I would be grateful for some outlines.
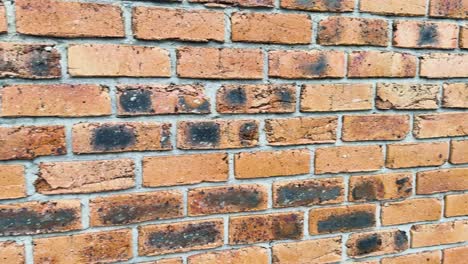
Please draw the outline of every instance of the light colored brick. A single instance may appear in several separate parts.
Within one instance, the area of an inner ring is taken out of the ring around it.
[[[387,145],[386,167],[395,169],[396,168],[406,168],[430,166],[439,166],[443,164],[448,160],[449,150],[449,146],[448,142],[429,142],[427,143],[415,143],[393,144]]]
[[[456,194],[452,195],[449,195],[445,196],[445,217],[449,217],[462,216],[468,215],[468,194]]]
[[[403,53],[384,51],[356,51],[348,54],[348,77],[353,78],[369,78],[382,77],[393,78],[416,77],[416,66],[417,58],[413,55]]]
[[[189,0],[189,2],[194,3],[201,3],[206,4],[204,5],[208,7],[212,6],[214,7],[221,6],[219,7],[229,6],[233,6],[248,7],[246,8],[253,7],[262,7],[269,8],[274,7],[274,1],[272,0]]]
[[[193,255],[188,257],[187,264],[213,264],[228,263],[251,264],[268,264],[269,262],[268,249],[261,247],[253,246],[251,247],[245,247],[237,249],[225,250],[219,251],[215,251]]]
[[[446,49],[455,49],[458,45],[458,25],[453,23],[439,22],[423,22],[408,20],[399,20],[393,23],[393,46],[409,48],[423,48]]]
[[[426,138],[453,137],[451,136],[464,136],[468,135],[468,113],[459,112],[459,113],[454,112],[452,113],[424,114],[420,115],[415,115],[414,122],[414,126],[413,133],[415,137],[419,139]]]
[[[0,260],[2,263],[15,264],[24,264],[25,262],[25,252],[24,245],[16,243],[15,241],[2,241],[4,242],[0,242]]]
[[[303,1],[287,0],[281,0],[280,4],[281,8],[299,10],[315,11],[322,12],[349,12],[353,11],[354,7],[354,0],[341,0],[337,1],[321,0],[308,1],[308,0]]]
[[[26,197],[27,195],[26,191],[25,168],[23,165],[0,165],[0,186],[2,190],[0,193],[0,200],[5,199],[12,199]]]
[[[468,163],[468,140],[461,140],[455,141],[457,140],[452,140],[451,142],[450,159],[450,163],[455,164],[459,164]]]
[[[7,18],[6,9],[3,2],[1,3],[0,4],[0,34],[7,33],[8,31],[8,23]]]
[[[411,247],[413,248],[433,246],[456,243],[461,242],[465,242],[468,238],[468,220],[458,220],[460,221],[444,222],[446,223],[429,224],[413,225],[411,229]]]
[[[377,231],[362,233],[355,233],[350,235],[348,240],[346,244],[348,256],[352,258],[357,258],[402,252],[408,249],[408,238],[406,232],[396,229],[391,229],[389,230]]]
[[[343,117],[342,134],[342,141],[361,141],[384,140],[403,140],[410,131],[409,116],[407,115],[346,115]]]
[[[402,201],[398,202],[386,203],[382,206],[381,211],[381,217],[382,225],[386,226],[389,225],[397,225],[416,222],[431,221],[436,221],[441,218],[442,206],[441,201],[435,198],[422,198],[420,199],[409,199]]]
[[[378,145],[369,145],[365,146],[343,146],[337,147],[319,148],[316,150],[315,161],[315,174],[350,172],[369,171],[376,171],[383,167],[384,163],[382,149],[382,147]]]
[[[448,248],[444,250],[443,251],[444,260],[444,264],[465,264],[465,263],[468,258],[468,246],[460,246],[462,247],[458,247]]]
[[[458,78],[468,77],[468,54],[446,53],[433,53],[425,55],[421,56],[420,75],[421,77],[430,78]]]
[[[296,242],[282,243],[273,245],[272,250],[272,264],[285,264],[324,263],[337,263],[341,261],[341,237],[332,237],[330,238],[326,238]]]
[[[404,255],[393,257],[388,257],[384,258],[381,260],[381,264],[411,264],[415,263],[424,264],[441,264],[442,256],[441,251],[437,250],[433,250],[435,251],[426,251],[418,253]]]
[[[362,201],[375,201],[399,199],[408,197],[412,194],[413,186],[412,174],[408,172],[404,172],[400,173],[393,173],[364,176],[354,176],[350,177],[349,184],[350,191],[349,192],[349,201],[357,202]]]
[[[407,16],[423,16],[426,14],[427,2],[426,0],[361,0],[360,3],[360,11],[363,12],[384,15]]]
[[[445,169],[428,171],[418,172],[417,175],[417,194],[428,194],[444,192],[453,191],[463,191],[468,190],[468,179],[466,176],[468,172],[468,168],[453,168],[451,169]]]
[[[464,19],[468,18],[468,1],[464,0],[430,0],[430,6],[429,15],[432,17],[436,17],[457,18]]]
[[[460,27],[460,33],[459,40],[460,38],[459,45],[462,50],[463,49],[468,49],[468,26],[464,26]]]
[[[376,103],[376,107],[383,110],[392,109],[410,110],[415,109],[438,109],[438,103],[439,85],[435,84],[422,84],[410,83],[406,84],[392,83],[377,83]]]
[[[309,233],[313,235],[332,233],[350,232],[355,230],[371,228],[376,226],[376,206],[372,204],[367,204],[365,205],[355,205],[334,207],[320,208],[312,209],[309,213]]]
[[[468,108],[468,83],[445,83],[443,86],[443,91],[442,106],[445,108]]]

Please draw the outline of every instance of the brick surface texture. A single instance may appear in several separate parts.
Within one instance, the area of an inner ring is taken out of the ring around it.
[[[383,264],[468,264],[468,0],[0,0],[0,264],[66,264],[111,263],[134,264],[321,264],[342,263]]]

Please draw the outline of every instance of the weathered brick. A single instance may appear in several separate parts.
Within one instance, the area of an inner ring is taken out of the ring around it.
[[[272,246],[272,263],[277,264],[292,264],[315,263],[339,263],[341,260],[341,237],[330,237],[332,238],[327,238],[286,243],[280,243]]]
[[[212,154],[178,155],[179,156],[167,156],[147,157],[143,158],[143,185],[147,187],[169,186],[190,184],[194,184],[204,182],[216,182],[227,181],[228,177],[228,156],[224,153],[214,153]]]
[[[383,258],[381,261],[381,264],[409,264],[413,263],[428,264],[439,264],[443,262],[441,262],[442,256],[441,251],[435,250],[433,251],[426,251],[418,253],[404,255],[400,256]]]
[[[177,147],[181,149],[228,149],[253,147],[258,145],[258,131],[259,125],[257,120],[220,120],[218,121],[184,121],[178,122],[177,143]]]
[[[451,142],[450,159],[450,163],[455,164],[459,164],[468,163],[468,140],[461,140],[455,141],[457,140],[452,140]]]
[[[306,0],[302,1],[288,0],[281,0],[281,8],[299,10],[315,11],[324,12],[350,12],[354,10],[354,0],[340,0],[336,1],[324,0],[316,0],[312,1]]]
[[[370,13],[384,15],[407,16],[423,16],[426,14],[427,0],[360,0],[360,11]]]
[[[412,179],[413,177],[411,173],[407,172],[401,173],[394,173],[363,176],[351,176],[349,182],[349,201],[357,202],[362,201],[376,201],[397,199],[409,197],[412,193],[413,186]]]
[[[305,14],[283,14],[252,13],[236,12],[231,15],[231,35],[232,41],[239,42],[255,42],[264,43],[287,44],[308,44],[311,42],[312,32],[312,22],[309,16]]]
[[[445,83],[443,86],[443,91],[442,106],[445,108],[468,108],[468,83]]]
[[[0,4],[0,34],[3,34],[8,32],[8,23],[7,18],[6,9],[4,5],[3,0]]]
[[[265,84],[261,85],[223,85],[217,92],[217,113],[242,113],[246,114],[267,113],[292,113],[295,111],[296,99],[296,89],[295,85],[281,84]]]
[[[269,145],[278,146],[312,144],[321,143],[332,143],[336,141],[336,134],[338,119],[335,115],[328,117],[302,117],[282,119],[265,119],[265,131],[267,140]]]
[[[224,42],[224,13],[204,10],[189,10],[179,9],[159,8],[138,6],[133,9],[133,28],[135,38],[146,40],[174,40],[189,41],[206,42],[211,40],[220,42]],[[156,25],[165,25],[163,26],[154,26]]]
[[[435,84],[422,84],[410,83],[406,84],[392,83],[377,83],[376,103],[376,107],[383,110],[392,109],[438,109],[438,103],[439,85]]]
[[[49,116],[70,117],[95,116],[103,116],[111,114],[111,103],[109,95],[109,90],[107,87],[98,85],[80,85],[58,84],[47,85],[35,84],[21,85],[4,86],[0,91],[1,102],[2,100],[0,115],[8,117],[30,116],[37,117]]]
[[[14,43],[0,42],[0,55],[2,58],[0,65],[0,78],[10,77],[30,79],[55,79],[61,77],[60,54],[53,44]]]
[[[119,6],[115,5],[78,2],[69,2],[50,0],[16,0],[16,31],[22,34],[41,36],[64,37],[68,38],[73,37],[124,37],[125,33],[122,12]]]
[[[408,249],[408,238],[406,232],[396,229],[391,229],[389,230],[380,231],[361,233],[355,233],[350,235],[348,240],[346,244],[348,256],[352,258],[358,258],[368,256],[373,256],[401,252]]]
[[[409,48],[424,48],[447,49],[455,49],[458,45],[458,25],[453,23],[439,22],[422,22],[410,20],[399,20],[393,23],[393,46]]]
[[[177,218],[183,216],[183,194],[179,191],[161,191],[157,192],[137,193],[116,195],[91,199],[89,204],[90,210],[90,226],[102,226],[119,225],[137,223],[147,221],[164,219]]]
[[[203,253],[198,254],[194,255],[188,257],[187,264],[208,264],[231,263],[260,264],[268,264],[269,260],[267,249],[263,247],[251,246],[253,247],[245,247],[237,249],[226,250]]]
[[[4,204],[0,205],[0,232],[0,236],[25,235],[48,233],[63,232],[80,229],[82,228],[81,219],[81,205],[79,200],[54,200],[46,202],[36,202],[36,201],[12,204]]]
[[[73,151],[75,154],[94,153],[118,152],[133,151],[168,150],[172,149],[170,138],[170,130],[171,124],[167,123],[143,122],[110,122],[108,123],[83,123],[75,124],[72,129],[73,135]]]
[[[382,150],[382,146],[376,145],[369,145],[365,146],[343,146],[337,147],[319,148],[316,150],[315,161],[315,174],[349,172],[370,171],[376,171],[383,167],[384,161]]]
[[[296,150],[270,151],[248,152],[237,153],[234,158],[234,166],[235,176],[237,179],[256,178],[283,176],[289,176],[302,174],[306,174],[310,172],[310,157],[311,159],[310,151],[306,149],[300,149]]]
[[[214,248],[222,246],[224,233],[223,224],[223,219],[213,219],[211,220],[205,220],[186,222],[182,222],[167,224],[151,225],[141,226],[138,228],[139,236],[139,255],[159,255],[168,253],[185,252],[195,250]]]
[[[424,114],[420,115],[415,115],[413,133],[416,138],[432,138],[445,137],[460,136],[464,136],[468,135],[468,113],[458,113],[454,112],[452,113]]]
[[[460,33],[459,40],[460,38],[459,45],[462,50],[463,49],[468,49],[468,26],[461,26],[460,29]]]
[[[345,76],[345,60],[344,53],[340,51],[324,51],[314,50],[310,51],[300,50],[291,50],[287,51],[283,50],[278,50],[274,51],[269,51],[268,55],[269,65],[269,69],[268,76],[287,79],[306,79],[329,78],[340,78]]]
[[[347,115],[343,116],[342,141],[361,141],[384,140],[403,140],[410,131],[409,116],[407,115],[377,115]]]
[[[398,202],[386,203],[382,205],[381,212],[381,217],[382,225],[386,226],[389,225],[396,225],[416,222],[431,221],[435,221],[440,219],[441,217],[442,206],[441,201],[435,198],[423,198],[419,199],[409,199],[402,201]]]
[[[75,44],[68,47],[68,71],[71,76],[80,77],[169,77],[171,70],[169,51],[156,47],[107,44]]]
[[[468,168],[453,168],[451,169],[445,169],[428,171],[418,172],[417,175],[417,194],[428,194],[444,192],[453,191],[463,191],[468,190],[468,180],[466,176],[468,172]]]
[[[462,216],[468,215],[468,194],[456,194],[452,195],[449,195],[445,196],[445,217],[449,217]]]
[[[300,212],[292,212],[288,213],[282,213],[258,215],[254,215],[230,217],[229,228],[229,244],[242,244],[251,243],[268,242],[278,240],[299,239],[303,237],[303,214]]]
[[[162,259],[154,261],[146,262],[137,262],[140,264],[183,264],[183,260],[180,258],[172,258],[170,259]]]
[[[34,239],[33,243],[34,247],[34,263],[108,263],[129,260],[133,256],[132,247],[132,234],[130,229],[121,229],[119,230],[105,231],[63,236]]]
[[[411,229],[411,248],[432,246],[462,242],[468,241],[468,220],[458,220],[460,221],[446,222],[445,223],[429,224],[413,225]]]
[[[372,85],[368,84],[306,84],[302,86],[301,93],[301,112],[317,112],[340,111],[368,110],[372,108],[373,93]]]
[[[205,114],[210,113],[210,102],[208,97],[206,96],[204,86],[197,84],[192,85],[121,85],[117,86],[118,115],[123,116],[152,115],[175,114]]]
[[[216,214],[242,212],[264,210],[268,208],[268,192],[265,186],[255,184],[251,185],[234,185],[218,187],[205,187],[188,190],[188,214],[192,216],[197,215]]]
[[[274,7],[274,1],[272,0],[188,0],[189,2],[194,3],[203,3],[207,6],[219,7],[230,6],[251,7]]]
[[[317,42],[321,45],[355,45],[384,46],[388,46],[389,39],[388,36],[388,24],[386,20],[380,19],[359,18],[334,16],[322,20],[319,22]]]
[[[387,145],[386,167],[391,168],[406,168],[430,166],[439,166],[443,164],[448,160],[449,150],[449,146],[448,142],[430,142],[426,143],[415,143],[393,144]]]
[[[25,262],[25,252],[24,245],[16,243],[15,241],[3,241],[5,242],[0,242],[0,261],[2,261],[2,263],[15,264],[24,264]]]
[[[368,204],[364,205],[357,205],[334,207],[312,209],[309,213],[309,233],[315,235],[328,233],[347,232],[355,230],[371,228],[376,226],[376,205],[372,204]]]
[[[446,53],[433,53],[425,55],[421,56],[420,75],[421,77],[430,78],[447,78],[468,77],[468,54]]]
[[[179,77],[186,78],[224,79],[261,79],[263,76],[263,55],[260,49],[221,48],[220,48],[181,47],[177,49],[177,73]]]
[[[26,188],[25,171],[25,167],[22,165],[0,165],[0,186],[2,190],[0,193],[0,200],[5,199],[12,199],[26,197]]]
[[[273,205],[275,208],[318,205],[343,203],[345,199],[344,183],[342,178],[325,178],[323,179],[318,179],[275,182],[273,184]]]
[[[384,51],[355,51],[350,53],[348,59],[348,77],[355,78],[361,78],[384,77],[393,78],[416,77],[416,68],[417,58],[413,55],[403,53]]]
[[[468,246],[459,246],[461,247],[456,247],[444,249],[443,251],[444,263],[447,264],[464,264],[468,258]]]
[[[0,127],[0,160],[27,159],[33,159],[40,156],[57,155],[62,155],[66,154],[65,134],[65,130],[63,126],[20,126],[16,127]]]
[[[432,17],[438,17],[457,18],[464,19],[468,18],[468,2],[465,0],[430,0],[430,6],[429,15]]]

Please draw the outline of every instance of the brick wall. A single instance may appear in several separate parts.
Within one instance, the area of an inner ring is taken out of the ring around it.
[[[425,263],[466,264],[468,259],[468,0],[172,0],[168,1],[56,0],[14,0],[0,4],[0,263],[108,263],[199,264]]]

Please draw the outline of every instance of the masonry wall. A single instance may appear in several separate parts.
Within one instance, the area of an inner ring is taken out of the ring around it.
[[[68,1],[53,0],[5,0],[0,8],[0,263],[115,263],[200,264],[425,263],[468,263],[468,26],[468,0],[233,0],[129,1],[94,0]]]

